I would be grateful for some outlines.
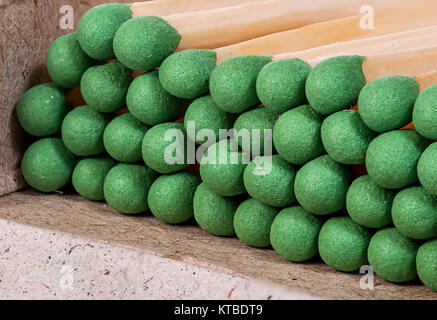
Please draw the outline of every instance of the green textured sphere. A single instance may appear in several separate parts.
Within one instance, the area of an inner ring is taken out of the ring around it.
[[[349,214],[352,219],[359,224],[369,228],[382,228],[391,225],[392,223],[391,211],[394,197],[393,191],[381,187],[371,180],[371,179],[368,175],[364,175],[353,181],[347,193],[346,200],[346,207]]]
[[[199,176],[192,172],[179,172],[173,174],[160,176],[152,185],[148,194],[148,203],[151,211],[155,217],[169,224],[180,224],[192,218],[194,213],[193,202],[194,195],[197,188],[201,181]]]
[[[210,146],[205,152],[200,163],[200,173],[202,180],[207,187],[219,195],[224,196],[234,196],[246,193],[246,190],[244,186],[243,176],[247,161],[242,152],[236,151],[231,141],[229,140],[221,140],[221,141]]]
[[[369,175],[375,183],[383,187],[389,189],[393,189],[402,188],[411,184],[418,180],[417,171],[417,164],[422,153],[430,143],[413,130],[395,130],[380,135],[371,142],[367,151],[366,158],[366,167]]]
[[[235,213],[240,202],[234,197],[223,197],[216,194],[207,188],[205,184],[201,183],[196,190],[193,201],[194,209],[194,218],[201,228],[212,234],[219,236],[233,236],[235,233],[233,222]]]
[[[24,93],[20,99],[16,107],[17,115],[20,124],[25,131],[34,136],[44,137],[59,133],[61,129],[62,122],[69,109],[64,90],[54,83],[46,83],[35,86]]]
[[[63,122],[61,130],[62,134],[62,139],[67,148],[76,155],[83,156],[91,156],[99,154],[105,151],[103,140],[103,134],[106,126],[110,120],[110,116],[99,112],[87,105],[85,106],[77,107],[68,113]]]
[[[295,193],[297,200],[302,207],[311,213],[319,215],[323,215],[330,214],[345,208],[346,204],[346,195],[349,187],[351,176],[351,172],[350,168],[336,162],[328,155],[323,155],[307,163],[297,172],[294,187]]]
[[[307,103],[305,92],[305,86],[306,80],[312,68],[308,63],[297,58],[286,59],[274,61],[269,63],[262,68],[257,78],[256,87],[257,95],[268,111],[282,113],[290,109]]]
[[[23,156],[21,163],[21,168],[25,181],[32,187],[42,192],[50,192],[58,190],[71,182],[72,173],[77,161],[76,157],[67,149],[60,138],[44,138],[33,143],[26,151]]]
[[[437,123],[437,85],[434,85],[422,91],[419,95],[415,103],[413,111],[413,120],[414,126],[416,131],[424,137],[433,140],[437,140],[437,128],[435,124]]]
[[[271,227],[270,234],[270,238],[271,244],[276,253],[285,259],[290,261],[299,262],[309,260],[318,254],[318,238],[320,230],[323,224],[319,218],[307,212],[306,210],[299,206],[296,206],[284,209],[276,216]]]
[[[321,129],[321,136],[324,147],[327,153],[337,162],[345,164],[361,164],[365,162],[365,155],[370,142],[378,135],[365,125],[357,111],[351,110],[343,110],[335,113],[326,118],[323,123]]]
[[[72,178],[72,182],[75,189],[81,196],[93,201],[100,201],[105,199],[103,189],[106,176],[112,167],[116,165],[115,161],[109,158],[86,158],[78,162],[73,172]]]
[[[264,204],[255,199],[248,199],[240,204],[234,215],[234,227],[237,237],[243,242],[250,246],[257,247],[270,247],[270,228],[279,210]]]
[[[129,20],[123,23],[117,31],[114,37],[113,44],[114,52],[119,61],[127,67],[134,70],[152,70],[159,66],[169,55],[175,51],[179,44],[182,36],[169,24],[163,18],[154,16],[141,16]]]
[[[116,164],[108,173],[104,182],[104,195],[106,201],[110,207],[121,213],[130,214],[138,214],[144,212],[149,208],[148,205],[147,198],[149,190],[152,184],[157,177],[157,173],[146,166],[135,164]]]
[[[362,66],[365,57],[356,56],[340,56],[327,59],[317,64],[309,74],[307,79],[305,88],[307,98],[311,107],[321,114],[328,115],[338,111],[352,107],[357,102],[360,91],[367,82],[363,73]]]
[[[184,169],[191,165],[187,162],[187,136],[182,123],[163,123],[153,127],[146,132],[142,142],[142,154],[144,162],[151,168],[156,171],[163,174],[176,172]]]
[[[125,67],[119,62],[115,61],[107,64],[89,68],[84,74],[81,80],[81,92],[85,101],[90,106],[101,112],[109,113],[117,111],[126,106],[126,97],[129,86],[132,80],[132,75],[130,70]]]
[[[323,120],[323,116],[314,111],[309,105],[305,105],[293,109],[286,112],[279,117],[273,128],[273,138],[274,146],[278,153],[287,161],[293,164],[304,164],[325,152],[321,137],[321,128]]]
[[[142,160],[142,141],[148,129],[148,127],[135,118],[131,113],[127,113],[114,118],[106,127],[103,136],[104,147],[111,157],[120,162],[125,162],[130,163]]]
[[[78,26],[78,38],[80,45],[87,54],[91,57],[98,60],[107,60],[115,58],[115,55],[113,49],[113,40],[116,32],[123,23],[132,18],[132,14],[129,5],[116,3],[109,4],[104,4],[92,8],[85,13],[80,20]]]
[[[161,65],[159,71],[159,79],[166,91],[177,97],[187,99],[194,99],[208,93],[209,91],[209,81],[212,70],[216,67],[216,54],[214,50],[200,49],[189,49],[174,53],[165,59]]]
[[[427,193],[423,187],[419,186],[414,186],[400,191],[394,198],[392,210],[392,216],[395,227],[400,233],[409,238],[416,239],[429,239],[437,236],[437,198]]]
[[[423,152],[419,160],[417,168],[418,177],[420,182],[427,192],[437,197],[437,143],[433,143]]]
[[[423,244],[418,250],[416,260],[417,267],[417,271],[419,278],[425,286],[432,290],[437,292],[437,239],[434,239]]]
[[[238,132],[244,133],[238,136],[238,142],[241,148],[252,155],[252,157],[266,154],[270,156],[273,152],[273,142],[272,140],[273,128],[277,120],[279,115],[271,112],[266,109],[261,107],[250,110],[243,113],[237,118],[234,124],[234,129]]]
[[[418,248],[418,244],[404,236],[394,228],[389,228],[381,230],[374,234],[370,242],[368,250],[368,260],[375,273],[382,278],[391,282],[405,282],[413,280],[417,277],[416,266],[416,256]]]
[[[275,207],[283,207],[288,206],[296,202],[296,198],[294,192],[294,184],[296,173],[295,168],[278,155],[272,156],[258,157],[245,167],[243,179],[245,187],[250,196],[267,205]]]
[[[189,106],[185,114],[184,121],[184,126],[190,139],[199,144],[207,143],[210,144],[218,141],[220,136],[220,129],[224,129],[227,131],[232,128],[236,118],[235,114],[228,113],[219,108],[215,103],[210,95],[201,97],[193,101]],[[210,136],[204,129],[214,133],[214,136]],[[195,126],[194,130],[189,130],[189,126]]]
[[[358,224],[348,217],[335,217],[328,220],[323,226],[320,231],[318,242],[319,252],[323,261],[334,269],[347,272],[351,272],[359,270],[362,266],[368,264],[367,256],[367,252],[371,235],[369,231],[364,227]]]
[[[53,81],[60,86],[66,88],[71,88],[78,87],[80,84],[81,78],[87,69],[96,64],[96,61],[90,58],[81,48],[77,39],[77,33],[70,33],[57,38],[49,48],[46,59],[47,69]]]
[[[358,103],[358,110],[365,124],[371,129],[377,132],[383,132],[400,128],[408,124],[412,119],[412,114],[415,101],[419,94],[419,84],[411,77],[391,75],[379,78],[370,82],[364,87],[360,93]]]
[[[186,109],[186,102],[169,94],[162,86],[159,80],[157,71],[147,73],[143,74],[134,79],[128,90],[126,101],[129,111],[138,119],[142,122],[148,125],[153,126],[164,122],[176,120],[182,117]]]
[[[224,111],[232,113],[241,113],[261,103],[256,92],[256,80],[261,69],[268,63],[272,61],[272,57],[268,56],[262,56],[248,55],[246,56],[239,56],[230,58],[221,63],[212,71],[210,81],[210,89],[211,95],[216,104]]]

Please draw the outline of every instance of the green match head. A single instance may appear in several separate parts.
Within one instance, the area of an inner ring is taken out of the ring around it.
[[[319,253],[323,261],[334,269],[347,272],[353,272],[358,270],[363,266],[368,264],[367,255],[367,251],[371,237],[370,232],[364,227],[356,223],[349,217],[333,217],[324,224],[320,231],[318,242]]]
[[[433,143],[423,152],[419,160],[417,168],[418,177],[420,182],[427,192],[437,197],[437,143]]]
[[[297,58],[278,60],[269,63],[262,68],[258,76],[256,84],[256,90],[260,100],[268,111],[282,113],[290,109],[307,103],[305,92],[305,85],[307,77],[312,69],[309,64]]]
[[[93,201],[100,201],[104,200],[104,196],[103,187],[106,176],[112,167],[116,165],[115,161],[109,158],[100,157],[98,158],[86,158],[79,161],[74,170],[72,176],[72,183],[76,191],[82,196]]]
[[[129,68],[135,70],[145,70],[150,71],[160,66],[164,59],[174,52],[180,43],[181,35],[170,24],[160,17],[152,16],[141,16],[127,21],[121,25],[114,36],[113,47],[115,54],[119,61]]]
[[[437,125],[436,127],[437,119],[437,85],[433,85],[420,93],[415,103],[413,111],[413,120],[414,126],[418,133],[422,135],[423,137],[434,140],[437,140]]]
[[[349,187],[351,176],[351,171],[349,167],[335,162],[328,154],[317,158],[307,163],[297,172],[294,187],[296,197],[300,205],[309,212],[318,215],[327,215],[344,209],[346,205],[346,195]]]
[[[200,49],[189,49],[174,53],[165,59],[162,63],[159,70],[159,79],[165,89],[171,94],[177,97],[187,99],[194,99],[208,93],[209,91],[209,81],[211,72],[216,66],[216,54],[214,50]]]
[[[23,156],[21,163],[21,168],[25,181],[32,187],[42,192],[50,192],[58,190],[71,182],[72,173],[77,161],[77,159],[65,146],[60,138],[51,137],[39,140],[33,143],[26,151]]]
[[[371,129],[377,132],[383,132],[400,128],[408,124],[412,119],[412,114],[415,101],[419,94],[419,84],[411,77],[393,75],[385,76],[370,82],[364,87],[360,93],[358,103],[358,110],[365,124]]]
[[[362,120],[358,111],[352,110],[345,110],[336,112],[325,119],[321,128],[321,136],[324,147],[328,154],[337,162],[345,164],[361,164],[365,162],[365,155],[370,142],[378,135],[366,126]]]
[[[150,189],[148,195],[148,202],[150,209],[154,216],[164,222],[171,224],[179,224],[185,222],[193,217],[194,212],[193,205],[193,200],[196,189],[201,182],[201,180],[197,173],[189,172],[179,172],[174,174],[164,175],[155,180]]]
[[[139,214],[145,212],[148,208],[147,197],[150,187],[155,179],[158,177],[158,174],[151,169],[144,165],[136,164],[128,164],[120,163],[113,167],[106,176],[104,183],[104,195],[106,201],[110,207],[121,213],[130,214]]]
[[[126,113],[115,118],[107,125],[104,131],[103,140],[105,149],[111,157],[120,162],[124,162],[131,163],[140,161],[142,158],[141,147],[144,136],[148,129],[148,127],[142,123],[130,113]]]
[[[264,204],[255,199],[248,199],[240,204],[234,215],[234,227],[237,237],[243,242],[250,246],[257,247],[268,247],[271,245],[270,240],[270,228],[278,212],[278,209]]]
[[[437,239],[434,239],[427,242],[421,246],[418,250],[416,260],[417,267],[417,271],[419,278],[425,286],[432,290],[437,292]]]
[[[321,128],[323,121],[323,116],[315,111],[308,105],[304,105],[285,112],[279,117],[274,126],[273,133],[273,138],[274,146],[278,153],[287,161],[293,164],[304,164],[325,152],[321,137]]]
[[[380,135],[373,140],[369,145],[366,156],[366,167],[369,175],[373,181],[382,187],[389,189],[395,189],[402,188],[414,183],[418,180],[417,171],[417,164],[422,153],[430,143],[413,130],[395,130]]]
[[[368,260],[375,273],[382,278],[391,282],[405,282],[413,280],[417,277],[416,266],[416,256],[418,248],[418,244],[412,240],[404,236],[394,228],[388,228],[379,231],[374,234],[370,242],[368,250]]]
[[[23,129],[31,135],[43,137],[52,135],[60,132],[63,119],[69,110],[65,95],[65,90],[54,83],[45,83],[33,87],[24,93],[17,105],[17,117]]]
[[[262,56],[248,55],[229,58],[220,64],[212,71],[210,81],[210,89],[211,95],[216,104],[222,109],[227,112],[234,113],[240,113],[261,103],[256,92],[256,80],[261,69],[268,63],[273,60],[271,56]]]
[[[117,111],[126,106],[126,97],[129,86],[132,80],[131,70],[124,67],[120,62],[116,61],[102,65],[89,68],[84,74],[81,80],[81,92],[85,101],[90,106],[101,112],[109,113]]]
[[[328,115],[341,110],[352,107],[357,101],[360,92],[366,83],[362,68],[362,64],[365,58],[361,56],[339,56],[324,60],[315,66],[308,76],[305,87],[306,95],[310,105],[318,112],[325,115]]]
[[[282,210],[275,218],[271,227],[270,234],[270,238],[271,244],[276,253],[288,261],[301,262],[311,259],[318,254],[318,238],[320,230],[323,224],[322,220],[306,211],[306,210],[299,206],[294,206]]]
[[[87,11],[80,20],[78,26],[78,38],[80,45],[85,52],[91,57],[98,60],[106,60],[115,58],[113,47],[113,40],[116,32],[123,23],[132,18],[132,13],[128,4],[124,4],[112,3],[110,4],[105,4],[94,7]]]
[[[159,80],[157,71],[144,73],[133,80],[128,90],[126,101],[129,110],[137,119],[146,124],[151,126],[159,124],[164,122],[176,120],[183,117],[186,108],[187,102],[170,94],[164,89]]]
[[[46,63],[49,74],[55,83],[64,88],[71,88],[78,87],[82,76],[86,70],[97,63],[96,61],[91,58],[83,51],[78,42],[76,33],[70,33],[57,38],[50,47],[47,54]]]
[[[106,126],[110,120],[110,116],[99,112],[87,105],[85,106],[77,107],[68,113],[64,119],[61,130],[62,134],[62,139],[67,148],[73,153],[80,156],[90,156],[99,154],[105,151],[103,141],[103,134]]]

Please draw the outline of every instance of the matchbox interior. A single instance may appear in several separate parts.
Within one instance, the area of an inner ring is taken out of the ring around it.
[[[54,230],[109,243],[113,245],[141,249],[159,256],[181,261],[189,261],[194,265],[221,268],[249,277],[266,280],[285,286],[301,290],[318,297],[340,299],[437,299],[437,294],[426,288],[419,281],[403,285],[392,284],[375,276],[375,289],[372,291],[360,289],[360,274],[338,272],[321,262],[318,258],[305,263],[292,263],[286,261],[269,249],[257,249],[249,247],[235,238],[222,238],[211,235],[202,230],[192,222],[181,226],[173,226],[162,223],[148,214],[138,217],[122,215],[109,208],[106,204],[89,201],[67,190],[65,193],[42,194],[27,188],[21,175],[20,162],[23,152],[32,140],[19,126],[15,111],[16,104],[22,94],[28,89],[37,84],[49,81],[45,63],[47,49],[55,38],[73,30],[62,30],[59,26],[59,8],[63,5],[72,5],[75,10],[75,22],[89,7],[110,1],[82,1],[54,0],[48,1],[12,0],[0,7],[0,212],[0,219],[45,229]]]

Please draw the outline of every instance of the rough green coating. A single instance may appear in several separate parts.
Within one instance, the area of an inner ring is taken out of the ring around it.
[[[416,266],[416,256],[418,248],[418,244],[404,236],[394,228],[388,228],[379,231],[373,235],[368,248],[368,260],[375,273],[382,278],[391,282],[405,282],[413,280],[417,277]]]
[[[111,157],[120,162],[125,162],[130,163],[142,160],[142,141],[148,129],[148,127],[135,118],[131,113],[127,113],[114,118],[106,127],[103,136],[104,147]]]
[[[304,105],[285,112],[279,117],[273,129],[273,138],[274,146],[278,153],[287,161],[293,164],[304,164],[325,152],[321,137],[321,128],[323,120],[323,116],[314,111],[309,105]]]
[[[257,78],[256,87],[257,95],[268,111],[282,113],[294,107],[307,103],[305,92],[305,86],[306,80],[312,68],[308,63],[297,58],[286,59],[274,61],[269,63],[262,68]]]
[[[234,124],[234,129],[239,133],[241,129],[243,135],[238,135],[238,142],[241,148],[252,155],[252,157],[266,154],[268,155],[273,153],[273,143],[272,138],[273,128],[280,114],[270,112],[265,108],[261,107],[250,110],[243,113],[237,118]],[[246,140],[244,137],[250,138]]]
[[[163,221],[170,224],[180,224],[192,218],[194,213],[193,202],[194,195],[197,188],[201,181],[199,176],[192,172],[180,172],[172,174],[160,176],[152,185],[148,194],[148,202],[150,209],[154,216]]]
[[[393,191],[382,188],[372,181],[368,175],[364,175],[353,181],[347,193],[346,200],[346,207],[349,214],[352,219],[359,224],[369,228],[382,228],[392,224],[391,211],[394,195]]]
[[[129,86],[132,80],[132,75],[130,70],[125,67],[118,61],[114,61],[106,64],[89,68],[84,74],[81,80],[81,92],[85,101],[90,106],[101,112],[109,113],[117,111],[126,106],[126,97]]]
[[[270,228],[279,210],[264,204],[255,199],[248,199],[240,204],[234,215],[234,227],[237,237],[243,242],[250,246],[257,247],[270,247]]]
[[[233,236],[235,233],[233,224],[234,216],[240,202],[234,197],[223,197],[216,194],[207,188],[205,184],[201,183],[196,190],[193,201],[194,209],[194,218],[201,228],[212,234],[219,236]]]
[[[380,135],[371,142],[367,151],[366,158],[366,167],[369,175],[375,183],[383,187],[389,189],[393,189],[402,188],[411,184],[418,180],[417,171],[417,164],[422,153],[430,143],[413,130],[395,130]]]
[[[243,180],[243,175],[247,162],[242,152],[235,151],[230,140],[226,139],[212,145],[206,150],[200,163],[200,173],[202,180],[209,189],[221,196],[233,196],[246,193]]]
[[[105,151],[103,140],[104,129],[110,120],[110,116],[99,112],[87,105],[85,106],[77,107],[68,113],[63,122],[61,130],[62,134],[62,139],[67,148],[76,155],[83,156],[90,156],[99,154]]]
[[[82,76],[87,69],[95,64],[97,62],[90,58],[81,48],[77,39],[77,33],[70,33],[57,38],[50,47],[47,54],[46,62],[48,71],[53,81],[63,88],[71,88],[78,87]]]
[[[412,119],[412,114],[415,101],[419,94],[419,84],[411,77],[391,75],[379,78],[370,82],[364,87],[360,93],[358,103],[358,110],[365,124],[371,129],[377,132],[383,132],[400,128],[408,124]]]
[[[254,160],[245,168],[243,178],[245,187],[250,196],[267,205],[275,207],[283,207],[288,206],[296,202],[296,198],[294,194],[294,184],[296,173],[294,167],[278,155],[273,156],[259,157]]]
[[[270,238],[271,244],[276,253],[285,259],[290,261],[299,262],[309,260],[318,254],[318,238],[320,230],[323,224],[319,218],[307,212],[306,210],[299,206],[296,206],[284,209],[278,214],[273,222],[270,232]]]
[[[32,135],[41,137],[53,135],[60,132],[61,128],[62,122],[69,109],[65,96],[65,91],[54,83],[46,83],[38,85],[25,92],[18,102],[16,110],[18,119],[20,124],[25,131]]]
[[[179,44],[181,39],[181,35],[170,24],[160,17],[152,16],[141,16],[124,22],[117,31],[114,37],[113,44],[114,52],[119,61],[129,68],[135,70],[152,70],[159,66],[169,55],[175,51]]]
[[[144,162],[151,168],[156,171],[163,174],[176,172],[186,168],[190,165],[187,161],[187,136],[182,123],[163,123],[153,127],[147,131],[142,142],[142,154]]]
[[[361,164],[365,162],[365,154],[370,143],[378,134],[371,130],[363,122],[358,112],[353,110],[343,110],[335,113],[326,118],[323,123],[321,129],[321,136],[324,147],[328,154],[337,162],[345,164]]]
[[[331,114],[340,110],[352,107],[357,102],[360,91],[366,83],[362,68],[362,64],[365,58],[361,56],[340,56],[327,59],[321,62],[315,66],[308,76],[305,87],[306,95],[310,105],[318,112],[325,115]]]
[[[42,139],[35,142],[27,149],[23,156],[21,163],[21,168],[25,181],[32,187],[42,192],[50,192],[58,190],[71,182],[71,176],[77,160],[75,156],[67,149],[60,138],[51,138]]]
[[[186,102],[169,94],[162,86],[159,80],[157,71],[152,71],[154,72],[145,73],[134,79],[130,86],[127,94],[126,101],[129,111],[138,119],[142,122],[148,125],[153,126],[161,123],[178,119],[182,117],[186,109]]]
[[[427,193],[422,186],[414,186],[400,191],[394,198],[392,210],[392,216],[395,227],[400,233],[407,237],[414,239],[429,239],[437,236],[437,198]]]
[[[416,259],[417,271],[419,278],[425,286],[432,290],[437,292],[437,239],[435,239],[427,242],[421,246],[418,250]]]
[[[216,67],[216,55],[215,51],[206,49],[189,49],[174,53],[165,59],[161,65],[159,71],[159,79],[165,89],[171,94],[177,97],[187,99],[194,99],[208,93],[209,91],[209,81],[212,70]]]
[[[437,85],[434,85],[422,91],[419,95],[415,103],[413,111],[413,121],[416,131],[424,137],[433,140],[437,140],[437,126],[435,125],[437,122]]]
[[[341,164],[337,163],[328,155],[323,155],[307,163],[297,172],[294,187],[295,193],[297,200],[302,207],[311,213],[319,215],[323,215],[330,214],[345,208],[346,204],[346,196],[350,182],[351,176],[351,172],[350,168]]]
[[[80,20],[78,26],[78,39],[81,46],[86,53],[92,58],[100,60],[106,60],[116,58],[113,49],[113,40],[116,32],[123,23],[132,18],[132,14],[129,5],[124,4],[112,3],[97,6],[92,8],[85,13]]]
[[[262,56],[248,55],[246,56],[239,56],[230,58],[221,63],[212,71],[210,81],[210,88],[211,96],[219,107],[226,112],[235,113],[240,113],[261,103],[256,92],[256,80],[261,69],[268,63],[272,61],[272,57],[268,56]]]
[[[99,201],[104,200],[104,194],[103,187],[106,176],[112,167],[116,165],[115,161],[109,158],[84,158],[76,166],[73,172],[72,178],[72,182],[75,189],[81,196],[93,201]]]
[[[138,214],[148,210],[148,205],[147,198],[150,187],[158,175],[151,169],[146,166],[137,164],[124,164],[120,163],[112,168],[107,175],[104,184],[104,193],[105,199],[109,206],[121,213],[130,214]]]
[[[437,197],[437,143],[433,143],[423,152],[419,160],[417,168],[418,177],[420,182],[427,192]]]
[[[318,246],[320,255],[323,261],[334,269],[347,272],[351,272],[359,270],[362,266],[368,264],[367,255],[367,251],[371,237],[370,232],[364,227],[356,223],[349,217],[335,217],[328,220],[321,229],[318,240]]]
[[[224,129],[227,131],[232,128],[236,118],[235,114],[228,113],[219,108],[215,103],[210,95],[201,97],[193,101],[189,106],[185,114],[184,121],[185,128],[190,139],[199,144],[218,142],[220,135],[220,129]],[[215,136],[210,138],[204,135],[202,131],[203,129],[207,129],[213,132]],[[195,126],[195,130],[189,130],[189,121]]]

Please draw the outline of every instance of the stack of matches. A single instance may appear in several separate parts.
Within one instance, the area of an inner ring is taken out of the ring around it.
[[[92,8],[80,20],[77,33],[66,34],[54,41],[47,54],[47,67],[53,82],[35,86],[25,93],[17,105],[17,116],[24,130],[39,139],[28,148],[22,159],[23,176],[30,186],[42,192],[54,192],[72,183],[78,194],[92,201],[105,201],[118,212],[136,215],[150,210],[158,219],[170,224],[180,224],[194,218],[201,228],[217,236],[236,236],[246,244],[256,247],[272,247],[281,257],[298,263],[319,256],[327,264],[337,270],[353,272],[368,264],[383,278],[392,282],[408,282],[418,277],[430,289],[437,291],[437,143],[437,84],[437,22],[434,15],[437,4],[434,0],[367,0],[363,1],[237,0],[160,0],[133,4],[107,4]],[[364,4],[372,16],[366,25],[360,10]]]

